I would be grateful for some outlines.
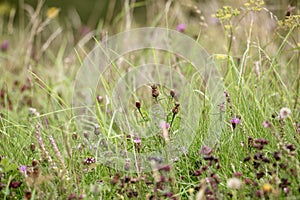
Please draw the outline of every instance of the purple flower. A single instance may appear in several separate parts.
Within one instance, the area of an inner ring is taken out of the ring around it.
[[[266,121],[263,122],[263,127],[266,128],[270,127],[270,122],[266,120]]]
[[[141,143],[141,139],[139,137],[135,137],[135,139],[133,141],[134,143],[139,144]]]
[[[199,152],[199,154],[208,155],[210,155],[212,152],[212,148],[209,147],[204,145],[205,146],[202,146]]]
[[[184,32],[186,28],[186,25],[182,23],[181,23],[177,25],[176,30],[180,32]]]
[[[26,174],[27,168],[25,165],[21,165],[19,168],[19,170],[22,172],[20,173]]]
[[[233,124],[239,124],[241,120],[238,118],[236,117],[230,120],[232,121],[229,121]]]
[[[159,127],[162,129],[169,129],[170,128],[170,124],[164,121],[161,121]]]
[[[9,46],[9,41],[5,40],[1,43],[1,51],[6,52],[8,50]]]
[[[234,118],[230,120],[230,121],[232,125],[233,129],[235,129],[237,124],[238,124],[241,122],[240,118],[236,117],[235,117]]]

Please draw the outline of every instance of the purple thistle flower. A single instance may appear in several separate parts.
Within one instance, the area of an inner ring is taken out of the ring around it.
[[[137,137],[135,137],[135,139],[133,141],[134,143],[139,144],[141,143],[141,138]]]
[[[184,32],[186,28],[186,25],[182,23],[181,23],[177,25],[176,30],[180,32]]]
[[[233,129],[235,129],[237,124],[240,124],[241,120],[240,118],[236,117],[234,117],[234,118],[230,120],[230,121],[232,125]]]
[[[9,41],[5,40],[1,43],[1,50],[2,52],[6,52],[8,50],[9,46]]]
[[[239,124],[241,120],[238,118],[236,117],[230,120],[232,121],[229,121],[233,124]]]
[[[20,173],[26,174],[27,168],[25,165],[21,165],[19,168],[19,170],[22,172]]]
[[[266,121],[263,122],[263,127],[266,128],[270,127],[270,122],[266,120]]]

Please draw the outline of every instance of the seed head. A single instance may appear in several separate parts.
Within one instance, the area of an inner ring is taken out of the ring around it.
[[[141,107],[141,102],[140,101],[136,101],[136,104],[135,104],[138,109],[142,108]]]
[[[231,178],[227,180],[227,187],[231,189],[237,190],[241,188],[242,184],[242,181],[239,179],[235,177],[234,177],[232,178]]]
[[[285,107],[281,109],[279,113],[279,118],[282,119],[288,118],[291,114],[291,110],[289,108]]]
[[[152,90],[152,97],[157,98],[159,95],[159,93],[157,85],[155,85],[155,84],[151,86]]]

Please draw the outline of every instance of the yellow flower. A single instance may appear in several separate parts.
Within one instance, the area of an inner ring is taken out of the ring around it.
[[[214,55],[216,60],[224,60],[228,58],[228,55],[224,54],[216,54]]]
[[[189,188],[188,191],[189,194],[192,195],[194,191],[194,188]]]
[[[263,184],[262,188],[265,193],[272,191],[272,186],[270,184],[266,183],[264,184]]]
[[[57,17],[58,14],[60,10],[56,7],[52,7],[48,9],[47,12],[47,17],[50,19],[55,19],[53,18]]]

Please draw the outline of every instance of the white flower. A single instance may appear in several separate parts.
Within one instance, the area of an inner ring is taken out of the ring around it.
[[[289,108],[285,107],[281,109],[279,113],[279,118],[284,119],[290,116],[291,114],[291,110]]]
[[[240,188],[242,185],[242,181],[239,179],[234,177],[227,180],[227,187],[231,189],[235,189],[235,190]]]
[[[29,107],[31,108],[28,109],[30,115],[35,115],[33,116],[39,117],[40,115],[40,113],[36,111],[38,110],[34,108]]]

